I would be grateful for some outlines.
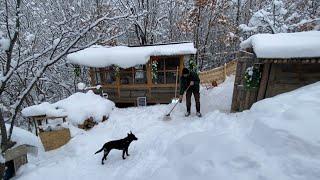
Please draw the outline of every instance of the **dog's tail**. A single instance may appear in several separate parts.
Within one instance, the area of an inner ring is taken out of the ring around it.
[[[99,153],[103,150],[103,146],[101,149],[96,152],[95,153],[95,154]]]

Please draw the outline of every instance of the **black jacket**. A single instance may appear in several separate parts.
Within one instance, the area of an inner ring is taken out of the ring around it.
[[[194,81],[194,85],[190,87],[188,91],[191,90],[197,92],[199,92],[200,88],[200,79],[197,73],[191,72],[190,71],[189,76],[186,77],[182,76],[180,78],[180,96],[181,94],[182,96],[188,87],[190,83],[190,81]]]

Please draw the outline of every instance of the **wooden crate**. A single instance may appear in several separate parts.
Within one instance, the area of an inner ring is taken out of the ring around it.
[[[71,139],[70,130],[66,128],[64,128],[64,129],[52,131],[46,132],[40,132],[39,135],[45,150],[46,151],[48,151],[56,149],[64,145]]]

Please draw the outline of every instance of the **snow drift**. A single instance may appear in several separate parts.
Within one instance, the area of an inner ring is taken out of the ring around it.
[[[72,95],[67,98],[52,104],[45,102],[38,105],[31,106],[23,109],[22,112],[23,116],[37,116],[41,115],[54,116],[67,116],[67,119],[76,125],[81,124],[87,119],[91,117],[97,122],[100,122],[104,116],[108,116],[115,106],[113,102],[93,93],[91,90],[86,93],[81,93],[79,92]]]

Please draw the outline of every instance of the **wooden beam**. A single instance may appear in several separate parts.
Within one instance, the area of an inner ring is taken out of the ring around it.
[[[260,83],[259,91],[258,92],[257,101],[259,101],[265,98],[265,95],[267,87],[269,76],[270,69],[271,65],[270,63],[265,63],[267,64],[264,64],[263,68],[262,75]]]

